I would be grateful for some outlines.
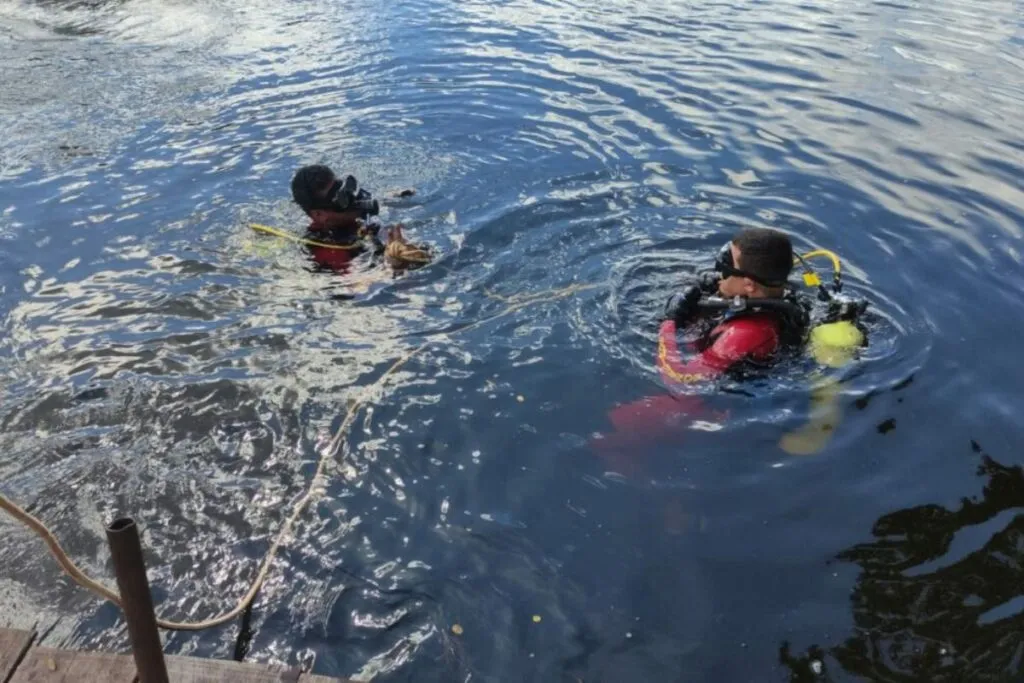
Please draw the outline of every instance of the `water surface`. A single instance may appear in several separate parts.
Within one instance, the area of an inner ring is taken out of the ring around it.
[[[327,485],[293,532],[254,608],[249,660],[309,664],[318,673],[387,681],[674,681],[857,680],[1010,681],[1020,677],[1021,481],[1014,410],[1023,380],[1017,336],[1021,311],[1023,39],[1016,2],[604,2],[260,2],[167,0],[8,1],[0,14],[0,468],[4,491],[47,521],[83,567],[109,578],[103,523],[123,513],[141,520],[160,614],[186,621],[214,616],[235,603],[354,400],[371,400],[330,465]],[[775,383],[713,398],[732,415],[720,432],[697,432],[670,452],[650,453],[641,476],[609,478],[585,445],[613,405],[660,391],[653,365],[654,326],[665,296],[742,225],[782,228],[802,248],[829,247],[844,256],[848,289],[872,300],[871,347],[843,375],[842,420],[819,455],[797,459],[778,448],[779,437],[806,422],[811,378],[795,370]],[[287,200],[294,168],[323,161],[379,190],[414,185],[419,195],[386,211],[442,253],[437,264],[397,281],[311,274],[301,248],[258,238],[245,227],[250,220],[301,230],[303,219]],[[5,519],[0,599],[15,623],[55,623],[49,642],[77,647],[124,647],[117,611],[69,584],[35,538]],[[170,634],[168,652],[231,658],[238,630],[235,624],[199,634]],[[581,290],[507,311],[510,298],[572,286]],[[367,395],[389,367],[427,338],[436,342]]]

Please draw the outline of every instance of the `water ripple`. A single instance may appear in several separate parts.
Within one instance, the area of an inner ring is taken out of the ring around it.
[[[256,605],[252,659],[316,665],[317,671],[377,680],[627,679],[670,680],[686,669],[697,680],[762,679],[777,663],[781,633],[812,643],[848,627],[848,584],[823,576],[824,560],[861,541],[872,521],[895,510],[965,496],[961,463],[947,449],[983,430],[1012,438],[1012,413],[1022,379],[1010,328],[1021,312],[1022,143],[1016,130],[1024,59],[1014,3],[956,0],[940,3],[716,2],[663,6],[643,0],[595,3],[532,1],[340,5],[326,0],[244,5],[232,0],[20,1],[0,7],[0,263],[0,466],[5,492],[34,507],[89,570],[104,576],[102,523],[120,513],[142,518],[160,610],[177,618],[210,616],[239,594],[353,400],[369,398],[320,498],[303,518]],[[774,447],[781,427],[807,418],[808,372],[796,372],[734,404],[736,420],[721,432],[695,436],[636,487],[603,477],[584,446],[615,403],[660,391],[652,365],[655,324],[666,295],[738,229],[752,224],[783,229],[803,248],[828,247],[843,255],[848,291],[871,300],[870,345],[844,378],[840,401],[846,417],[820,459],[788,460]],[[440,252],[435,265],[394,281],[360,270],[343,278],[311,273],[301,249],[248,234],[250,220],[299,229],[303,218],[287,200],[291,170],[317,160],[343,168],[374,189],[417,186],[418,197],[383,210]],[[0,604],[68,615],[57,642],[106,647],[125,640],[115,612],[64,584],[32,538],[7,526]],[[230,657],[234,633],[170,636],[171,652]],[[509,311],[518,296],[571,285],[589,286],[569,299],[543,298]],[[368,394],[392,363],[429,338],[436,342]]]

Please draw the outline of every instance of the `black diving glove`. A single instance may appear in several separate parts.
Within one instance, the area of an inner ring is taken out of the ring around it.
[[[678,325],[683,325],[698,312],[698,305],[702,295],[701,288],[696,285],[690,285],[681,291],[671,296],[666,304],[665,313],[665,319],[671,319]]]
[[[378,257],[384,254],[385,246],[379,235],[381,227],[380,223],[375,221],[363,222],[360,232],[361,236],[367,240],[372,248],[371,252],[374,257]]]

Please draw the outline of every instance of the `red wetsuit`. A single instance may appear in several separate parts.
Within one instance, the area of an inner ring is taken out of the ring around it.
[[[363,252],[363,247],[358,240],[357,231],[348,229],[324,230],[314,230],[311,226],[306,233],[306,239],[319,243],[325,246],[308,245],[313,259],[318,267],[341,273],[347,272],[351,261]]]
[[[678,347],[676,322],[669,320],[663,321],[659,334],[657,362],[662,378],[669,387],[676,388],[680,385],[712,378],[725,372],[736,363],[746,360],[766,361],[778,350],[780,343],[780,327],[778,317],[769,313],[754,313],[726,320],[712,330],[694,357],[688,361],[683,360]]]
[[[615,429],[613,433],[599,436],[591,442],[597,452],[613,470],[628,474],[635,468],[634,456],[638,447],[650,445],[676,435],[692,421],[707,413],[699,396],[682,393],[686,385],[716,378],[738,363],[749,360],[766,362],[778,351],[780,344],[780,319],[771,313],[754,313],[724,320],[698,343],[691,345],[692,357],[685,361],[679,349],[677,324],[672,320],[666,320],[660,328],[656,361],[662,378],[672,393],[648,397],[617,407],[610,411],[609,418]]]

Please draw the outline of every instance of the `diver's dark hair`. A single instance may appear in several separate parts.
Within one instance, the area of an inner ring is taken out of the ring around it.
[[[309,165],[298,169],[291,182],[292,199],[308,214],[315,208],[320,201],[316,193],[321,192],[326,189],[335,176],[332,170],[324,165]]]
[[[788,235],[775,230],[762,228],[750,228],[742,231],[733,238],[733,242],[741,251],[741,262],[738,267],[764,281],[773,285],[782,286],[788,278],[793,266],[793,248]]]

